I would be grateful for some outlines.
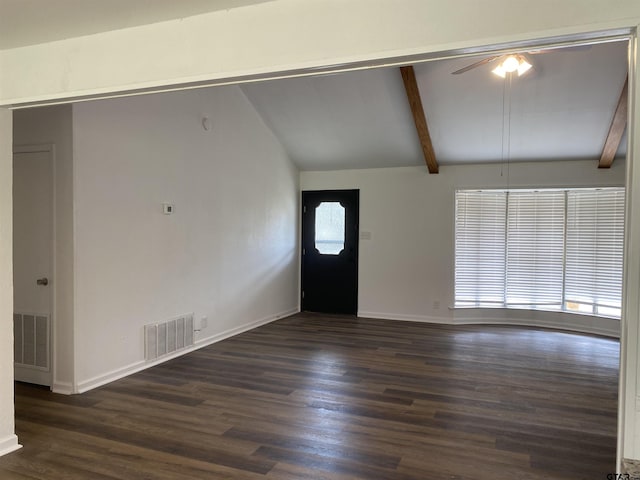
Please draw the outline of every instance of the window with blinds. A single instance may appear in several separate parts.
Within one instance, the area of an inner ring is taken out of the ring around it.
[[[542,190],[490,190],[480,191],[460,190],[456,192],[455,243],[455,305],[459,307],[502,307],[566,311],[620,318],[621,303],[624,221],[624,188],[603,188],[596,189]]]
[[[624,214],[624,189],[604,189],[600,190],[571,191],[567,192],[566,270],[565,289],[565,310],[619,317],[621,312],[621,292],[623,260]]]
[[[506,223],[505,219],[506,199],[504,192],[468,192],[456,195],[455,278],[455,290],[456,306],[502,306],[504,302],[505,274],[505,257]]]
[[[507,220],[505,306],[532,308],[562,309],[562,298],[565,216],[564,191],[553,191],[517,192],[504,192],[508,199]]]

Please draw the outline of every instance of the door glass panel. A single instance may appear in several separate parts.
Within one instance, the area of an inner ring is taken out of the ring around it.
[[[344,249],[345,233],[345,208],[338,202],[323,202],[316,208],[315,223],[315,248],[322,254],[333,255],[337,255]]]

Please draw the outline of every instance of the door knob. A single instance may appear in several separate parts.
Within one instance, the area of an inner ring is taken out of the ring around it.
[[[36,284],[37,282],[37,285],[47,286],[49,282],[48,283],[48,278],[44,277],[43,278],[37,279]]]

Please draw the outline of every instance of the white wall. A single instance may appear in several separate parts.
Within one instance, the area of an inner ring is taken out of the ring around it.
[[[513,163],[509,165],[491,164],[468,166],[442,166],[439,175],[429,175],[425,167],[416,167],[301,173],[301,190],[360,188],[360,231],[371,232],[371,240],[360,240],[358,316],[449,323],[510,323],[548,326],[559,325],[579,330],[619,335],[619,321],[582,315],[542,312],[528,312],[498,309],[449,309],[454,303],[454,194],[456,188],[522,187],[529,186],[544,187],[606,185],[624,185],[624,162],[615,162],[612,170],[597,169],[596,161],[574,161],[570,162]]]
[[[78,104],[74,106],[74,145],[76,265],[76,389],[82,391],[144,367],[143,326],[193,312],[197,327],[202,316],[208,316],[208,327],[195,339],[202,344],[262,322],[292,313],[298,310],[298,172],[237,86]],[[162,202],[175,203],[174,215],[162,215]],[[209,132],[202,129],[202,115],[209,115],[212,127]]]
[[[55,292],[53,316],[53,375],[53,391],[70,394],[73,378],[73,261],[73,176],[72,111],[71,105],[60,106],[14,111],[13,146],[54,144],[55,170],[54,174],[55,190],[55,256],[54,261],[55,269],[51,286]]]
[[[12,150],[10,141],[0,141],[0,456],[18,448],[18,441],[14,431],[13,344],[13,280],[12,227]],[[12,123],[12,112],[0,108],[0,138],[11,139]]]

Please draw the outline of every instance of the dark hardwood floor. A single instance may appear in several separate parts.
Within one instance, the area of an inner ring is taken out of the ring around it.
[[[456,327],[311,314],[299,314],[250,331],[77,397],[61,396],[27,384],[16,384],[16,429],[24,448],[0,459],[0,479],[73,479],[239,479],[494,480],[498,479],[603,480],[614,471],[619,343],[611,339],[532,328],[481,326]]]

